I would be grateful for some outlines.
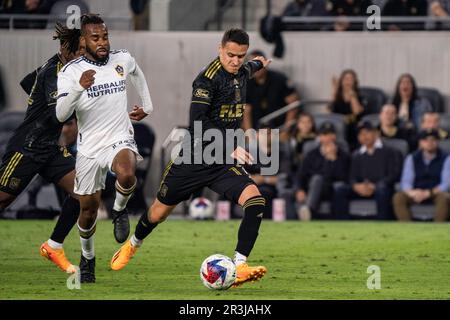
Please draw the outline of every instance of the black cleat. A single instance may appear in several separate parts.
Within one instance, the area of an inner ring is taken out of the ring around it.
[[[112,215],[114,227],[114,236],[117,242],[121,243],[125,242],[128,238],[130,231],[130,225],[129,220],[128,213],[127,209],[123,209],[125,210],[119,211],[112,210]]]
[[[96,280],[95,275],[95,256],[93,259],[89,260],[82,255],[81,256],[80,263],[79,268],[80,266],[80,282],[83,283],[95,283]]]

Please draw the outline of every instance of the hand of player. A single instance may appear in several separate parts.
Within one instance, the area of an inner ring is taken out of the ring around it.
[[[129,113],[129,117],[130,119],[135,121],[139,121],[145,118],[148,114],[144,112],[143,108],[135,105],[133,108],[134,109],[130,112]]]
[[[232,151],[231,157],[237,160],[239,164],[253,164],[254,159],[252,155],[244,149],[243,148],[238,146],[233,152]]]
[[[262,62],[264,68],[266,68],[272,61],[272,59],[266,59],[262,56],[258,56],[253,59],[253,60],[257,60]]]
[[[95,79],[94,74],[95,76],[96,71],[90,69],[85,71],[84,71],[81,76],[79,82],[82,87],[86,89],[87,89],[93,84],[94,84]]]

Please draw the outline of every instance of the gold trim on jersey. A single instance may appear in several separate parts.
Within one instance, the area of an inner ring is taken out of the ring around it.
[[[0,179],[0,185],[5,186],[7,186],[8,181],[11,175],[17,166],[17,165],[23,156],[23,154],[16,152],[12,158],[10,160],[1,178]]]
[[[205,73],[205,76],[210,79],[212,79],[217,72],[221,67],[221,65],[220,60],[216,60],[216,61],[212,63]]]
[[[174,160],[170,160],[164,171],[161,181],[159,188],[160,190],[168,173],[170,169],[174,162],[172,161]]]
[[[208,102],[194,100],[194,101],[191,102],[193,103],[197,103],[209,105],[211,104]]]
[[[238,175],[242,175],[242,174],[237,168],[233,167],[232,167],[228,170],[231,170]]]

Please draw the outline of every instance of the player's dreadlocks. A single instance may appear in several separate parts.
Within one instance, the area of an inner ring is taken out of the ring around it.
[[[53,40],[59,39],[60,41],[60,45],[64,48],[68,50],[70,51],[68,52],[75,53],[79,48],[79,39],[81,35],[81,33],[80,29],[76,29],[76,28],[71,29],[58,22],[57,21],[55,28],[56,35],[53,36]]]

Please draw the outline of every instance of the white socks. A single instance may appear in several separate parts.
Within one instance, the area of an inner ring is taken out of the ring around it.
[[[53,239],[48,239],[47,242],[49,246],[53,249],[58,250],[63,248],[63,244],[52,240]]]
[[[235,253],[234,260],[235,265],[238,266],[241,264],[246,263],[247,259],[247,257],[243,255],[236,251]]]
[[[125,209],[126,206],[129,199],[133,193],[135,189],[136,185],[136,180],[133,186],[128,189],[123,188],[116,179],[115,188],[116,186],[116,193],[115,200],[113,208],[113,210],[117,211],[121,211]]]
[[[78,224],[78,229],[79,229],[82,254],[86,259],[90,260],[94,258],[95,257],[94,238],[95,231],[96,225],[96,221],[91,228],[87,229],[83,229]]]
[[[142,245],[143,241],[144,240],[140,240],[135,237],[134,233],[130,239],[131,245],[134,247],[140,247]]]

